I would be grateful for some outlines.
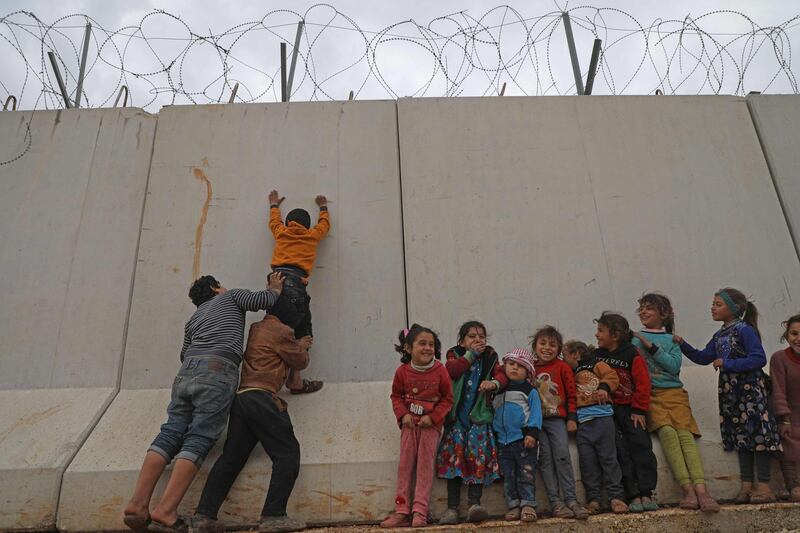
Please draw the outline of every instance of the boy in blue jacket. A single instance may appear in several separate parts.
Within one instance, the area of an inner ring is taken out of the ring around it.
[[[493,399],[494,413],[493,425],[499,447],[499,462],[504,478],[504,492],[509,510],[505,516],[505,520],[514,521],[533,522],[537,521],[535,493],[535,475],[537,466],[539,433],[542,426],[542,414],[540,396],[532,384],[535,376],[533,355],[528,351],[517,347],[503,356],[503,368],[509,380],[509,385]]]

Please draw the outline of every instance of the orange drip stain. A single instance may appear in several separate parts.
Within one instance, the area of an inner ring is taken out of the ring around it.
[[[309,492],[320,494],[328,497],[342,504],[349,505],[352,500],[352,496],[341,494],[338,495],[322,491],[313,490]]]
[[[195,178],[205,183],[206,189],[206,198],[201,213],[201,217],[196,229],[195,243],[195,247],[192,272],[192,279],[195,280],[200,277],[200,264],[204,227],[207,220],[208,211],[212,198],[212,186],[210,181],[202,169],[195,167],[191,170]],[[207,160],[203,159],[203,163],[207,166]]]

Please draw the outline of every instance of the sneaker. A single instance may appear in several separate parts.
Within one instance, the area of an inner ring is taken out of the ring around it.
[[[442,517],[439,521],[439,525],[454,525],[460,523],[460,520],[457,509],[452,508],[448,508]]]
[[[610,502],[611,511],[615,514],[623,514],[629,512],[629,508],[627,504],[623,501],[619,499],[612,499]]]
[[[595,515],[600,513],[600,511],[601,507],[599,502],[597,501],[590,501],[586,506],[586,511],[587,511],[589,515]]]
[[[423,513],[414,512],[411,526],[415,528],[422,527],[426,527],[428,524],[427,516],[422,514]]]
[[[580,520],[586,520],[589,516],[589,512],[582,506],[576,501],[567,503],[567,507],[573,512],[575,519]]]
[[[655,499],[643,497],[642,500],[642,505],[645,511],[650,512],[659,510],[659,506]]]
[[[633,513],[640,513],[644,512],[644,506],[640,498],[633,498],[628,505],[628,510]]]
[[[191,529],[193,533],[224,533],[225,529],[222,522],[200,514],[195,514],[191,519]]]
[[[468,522],[480,522],[484,521],[488,519],[488,512],[479,504],[475,504],[470,506],[468,510],[467,519]]]
[[[397,513],[391,513],[385,520],[381,522],[380,527],[385,528],[411,527],[411,521],[409,515],[405,514]]]
[[[286,516],[262,516],[258,528],[259,533],[283,533],[304,530],[306,527],[306,522]]]
[[[530,523],[537,521],[538,517],[536,513],[534,508],[530,506],[525,506],[521,508],[520,517],[520,521]]]
[[[574,518],[575,516],[572,510],[571,510],[562,502],[558,502],[552,506],[551,513],[553,517],[565,519]]]
[[[504,519],[507,521],[516,521],[520,520],[521,511],[519,507],[516,507],[511,509],[504,515]]]

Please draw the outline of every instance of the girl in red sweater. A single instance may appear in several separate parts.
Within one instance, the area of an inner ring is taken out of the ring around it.
[[[401,441],[395,512],[380,523],[383,528],[404,527],[426,527],[430,494],[434,473],[434,462],[444,420],[453,405],[453,395],[450,377],[444,366],[438,360],[441,355],[441,344],[436,334],[428,328],[415,324],[411,328],[400,332],[396,350],[402,354],[401,365],[397,370],[393,380],[391,397],[393,409],[401,430]],[[412,506],[412,479],[416,472],[416,482]]]

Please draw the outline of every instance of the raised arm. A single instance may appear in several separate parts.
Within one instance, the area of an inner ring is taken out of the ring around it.
[[[280,293],[273,289],[269,289],[255,292],[244,289],[231,289],[230,292],[233,300],[242,311],[251,311],[251,312],[270,309],[278,299]]]
[[[330,229],[330,221],[326,197],[322,195],[318,195],[315,200],[320,210],[318,221],[316,225],[310,230],[311,234],[318,240],[320,240],[326,236]]]
[[[283,223],[280,209],[280,205],[285,198],[286,197],[280,197],[277,191],[274,190],[270,192],[268,199],[270,205],[269,222],[269,228],[274,237],[277,237],[285,228]]]

